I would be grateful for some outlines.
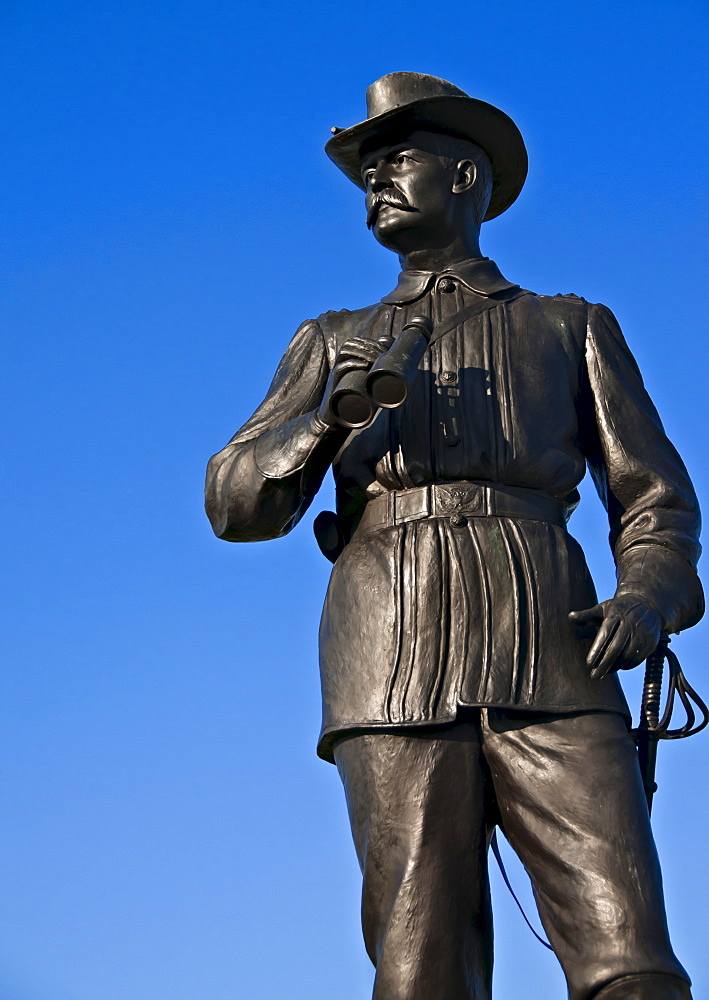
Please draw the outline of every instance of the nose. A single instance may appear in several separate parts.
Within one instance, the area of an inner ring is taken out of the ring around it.
[[[376,162],[368,176],[368,185],[371,191],[377,191],[391,185],[391,179],[389,175],[387,160],[383,158]]]

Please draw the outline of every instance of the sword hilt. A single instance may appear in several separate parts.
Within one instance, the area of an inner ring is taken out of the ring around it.
[[[657,788],[655,777],[657,749],[660,740],[685,738],[702,730],[709,724],[709,710],[701,698],[687,681],[676,656],[669,648],[670,639],[668,634],[663,631],[656,650],[647,658],[639,724],[633,735],[637,745],[640,769],[649,812],[651,812],[653,795]],[[683,726],[670,730],[670,725],[676,696],[681,702],[687,718]],[[669,667],[668,693],[664,711],[660,717],[663,673],[665,660]],[[702,719],[697,723],[695,708],[699,710]]]
[[[650,731],[657,730],[659,723],[664,665],[670,640],[667,634],[663,633],[654,652],[647,658],[642,698],[639,728]]]

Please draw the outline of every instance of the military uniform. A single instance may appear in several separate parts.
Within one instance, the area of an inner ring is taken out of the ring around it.
[[[301,325],[286,353],[262,406],[209,465],[206,506],[218,536],[237,542],[285,535],[303,515],[331,464],[335,475],[338,518],[347,543],[333,570],[319,634],[324,718],[318,753],[341,768],[365,879],[365,926],[370,952],[379,969],[375,997],[385,1000],[457,1000],[488,997],[491,957],[484,845],[494,822],[502,824],[532,874],[543,920],[566,972],[573,1000],[584,1000],[618,977],[647,972],[685,978],[667,940],[660,879],[627,724],[628,710],[616,674],[592,681],[586,663],[589,641],[568,621],[568,613],[597,603],[582,551],[565,526],[588,465],[608,514],[620,594],[634,594],[659,611],[665,630],[676,631],[697,622],[704,606],[697,574],[699,515],[691,480],[663,428],[614,317],[607,308],[573,296],[538,296],[504,279],[493,262],[480,257],[442,272],[404,271],[394,291],[366,309],[328,313]],[[467,315],[427,350],[410,397],[401,409],[379,412],[371,425],[346,437],[321,422],[316,414],[338,349],[349,337],[396,334],[413,314],[429,316],[435,327]],[[454,816],[440,832],[440,850],[428,848],[436,874],[416,862],[415,834],[444,809]],[[440,936],[435,926],[459,935],[444,960],[437,950],[435,990],[421,963]],[[645,879],[641,892],[622,875],[635,862]],[[421,943],[405,970],[401,955],[410,934]],[[473,874],[463,888],[464,843],[468,843]],[[402,830],[397,861],[392,861],[392,828]],[[611,796],[602,808],[588,796]]]

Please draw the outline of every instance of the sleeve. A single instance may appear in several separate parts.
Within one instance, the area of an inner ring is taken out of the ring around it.
[[[583,426],[583,448],[599,494],[608,512],[611,544],[617,568],[617,595],[632,594],[641,597],[659,611],[665,630],[673,632],[695,625],[704,612],[704,598],[696,567],[701,550],[699,539],[701,523],[697,499],[683,461],[665,434],[659,415],[644,387],[641,374],[611,311],[602,305],[588,305],[585,368],[586,403]]]
[[[332,459],[342,443],[342,430],[328,426],[316,415],[330,371],[324,337],[317,322],[310,319],[300,326],[280,363],[265,399],[254,414],[223,449],[211,458],[208,465],[205,492],[205,507],[215,534],[228,541],[257,541],[279,537],[289,532],[304,514],[320,486]]]

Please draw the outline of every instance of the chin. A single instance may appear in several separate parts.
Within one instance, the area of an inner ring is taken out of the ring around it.
[[[380,222],[378,219],[371,231],[376,240],[382,245],[389,249],[399,253],[406,251],[402,245],[411,243],[411,226],[406,224],[404,220],[385,219]]]
[[[372,232],[376,241],[386,248],[398,252],[396,233],[390,233],[377,227],[373,227]]]

